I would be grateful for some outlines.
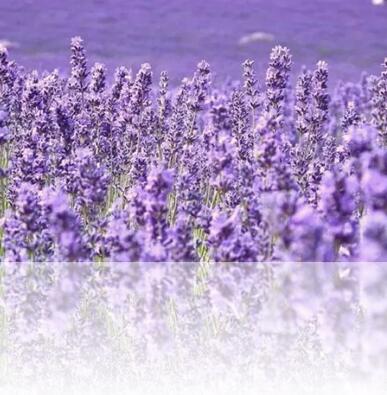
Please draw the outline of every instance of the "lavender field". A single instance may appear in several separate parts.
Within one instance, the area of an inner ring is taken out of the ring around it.
[[[350,7],[348,2],[283,2],[245,1],[246,10],[218,0],[207,4],[133,2],[125,11],[122,2],[79,2],[68,9],[55,3],[16,1],[2,6],[8,15],[0,24],[10,26],[0,52],[0,387],[7,393],[60,393],[125,393],[129,387],[139,393],[213,393],[252,393],[255,387],[268,394],[295,391],[302,393],[354,393],[352,388],[377,391],[387,384],[387,307],[386,303],[387,249],[387,53],[382,36],[386,34],[386,7],[360,1]],[[287,22],[276,28],[271,19],[280,13]],[[254,9],[260,9],[255,23],[272,27],[253,30]],[[12,23],[15,18],[26,23],[18,31]],[[130,29],[122,25],[126,19],[133,22]],[[352,35],[339,34],[335,29],[339,27]],[[202,29],[207,17],[213,22]]]
[[[1,254],[6,261],[146,261],[254,262],[260,261],[386,261],[387,138],[386,131],[386,101],[387,63],[382,64],[379,76],[362,74],[359,84],[339,83],[331,96],[328,90],[328,64],[320,60],[312,71],[303,68],[293,89],[288,82],[293,60],[289,49],[277,45],[272,50],[264,84],[256,79],[253,60],[243,62],[243,83],[212,84],[210,64],[200,61],[192,78],[184,79],[178,89],[170,90],[168,72],[162,72],[155,88],[151,66],[145,62],[134,75],[125,67],[118,68],[111,86],[107,84],[105,66],[97,63],[89,69],[82,39],[76,36],[71,42],[71,75],[63,79],[56,70],[50,73],[26,72],[10,59],[7,50],[1,51],[1,129],[2,231]]]
[[[1,0],[0,5],[0,41],[9,42],[12,49],[13,58],[20,64],[30,69],[36,68],[40,71],[58,69],[67,74],[68,44],[70,38],[79,35],[86,41],[91,62],[103,62],[108,68],[110,76],[115,68],[123,65],[137,69],[142,63],[149,62],[158,75],[162,70],[168,70],[174,85],[192,73],[199,60],[204,59],[211,64],[213,73],[222,80],[228,77],[240,79],[240,65],[247,57],[255,60],[259,76],[263,79],[267,61],[271,48],[278,43],[291,49],[294,56],[294,70],[299,71],[303,63],[311,69],[319,59],[324,59],[331,65],[330,80],[335,83],[340,79],[356,82],[362,71],[378,74],[380,61],[385,57],[387,47],[386,40],[387,6],[373,6],[373,0],[203,0],[68,0],[64,3],[60,0]]]

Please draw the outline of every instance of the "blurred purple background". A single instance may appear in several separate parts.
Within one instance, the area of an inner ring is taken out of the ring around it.
[[[12,57],[28,68],[47,69],[58,68],[62,71],[67,72],[70,37],[80,35],[84,38],[90,61],[99,61],[105,63],[111,71],[120,64],[135,68],[143,62],[150,62],[156,72],[168,69],[174,82],[192,73],[197,62],[203,58],[209,62],[220,78],[228,76],[239,79],[242,61],[248,57],[256,60],[258,69],[261,73],[267,65],[270,48],[277,43],[288,46],[292,52],[296,71],[304,64],[311,66],[319,59],[325,59],[330,63],[331,80],[343,79],[357,80],[362,70],[377,72],[387,52],[387,5],[381,6],[372,5],[372,0],[0,0],[0,41],[9,45]]]

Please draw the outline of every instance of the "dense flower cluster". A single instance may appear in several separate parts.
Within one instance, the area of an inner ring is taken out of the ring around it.
[[[199,63],[193,77],[184,79],[179,87],[170,90],[167,72],[162,72],[156,90],[152,86],[154,77],[150,64],[143,64],[135,75],[123,66],[118,69],[110,86],[105,67],[98,63],[89,69],[83,41],[78,37],[71,41],[70,77],[61,76],[56,70],[50,73],[27,72],[10,59],[6,50],[0,50],[0,259],[7,261],[248,261],[347,261],[366,260],[387,261],[387,235],[386,60],[379,76],[364,75],[358,84],[339,84],[332,95],[328,89],[328,65],[320,60],[314,70],[303,69],[292,90],[291,81],[292,58],[289,49],[278,46],[272,50],[264,84],[257,80],[252,60],[243,63],[243,82],[215,86],[209,64],[204,61]]]

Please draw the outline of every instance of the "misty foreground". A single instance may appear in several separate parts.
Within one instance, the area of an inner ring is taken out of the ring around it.
[[[110,267],[97,267],[88,263],[6,264],[3,282],[1,333],[0,388],[6,394],[124,394],[128,393],[151,394],[226,394],[277,393],[330,394],[384,393],[386,380],[387,346],[387,309],[386,296],[387,267],[377,263],[254,264],[207,264],[198,266],[194,263],[115,264]]]

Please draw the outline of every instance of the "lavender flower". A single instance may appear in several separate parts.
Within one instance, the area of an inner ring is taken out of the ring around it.
[[[86,91],[88,87],[88,83],[87,78],[89,74],[87,67],[87,63],[83,40],[79,37],[74,37],[71,41],[71,62],[70,60],[71,68],[71,76],[69,81],[70,89],[82,94]]]
[[[387,113],[386,109],[387,95],[387,58],[385,58],[383,65],[383,70],[379,78],[374,79],[372,89],[372,114],[373,124],[377,127],[382,142],[386,147],[387,143]]]
[[[325,173],[323,177],[320,191],[321,197],[319,204],[321,210],[334,237],[337,249],[342,245],[350,245],[356,241],[358,228],[355,213],[356,206],[355,195],[358,190],[358,184],[355,176],[348,176],[342,172],[335,171]]]
[[[360,116],[357,111],[354,102],[349,102],[348,105],[342,121],[342,127],[345,132],[350,126],[355,126],[359,124],[360,120]]]
[[[117,262],[130,262],[139,261],[143,250],[143,241],[141,238],[139,233],[132,229],[130,229],[130,222],[128,212],[116,210],[112,213],[109,219],[106,233],[104,236],[103,245],[104,255],[112,261]]]
[[[121,96],[124,87],[128,79],[129,79],[130,73],[128,69],[124,67],[119,67],[115,72],[114,78],[114,82],[111,91],[111,95],[114,100],[119,100]]]
[[[330,98],[329,94],[327,93],[328,71],[328,66],[326,62],[320,61],[317,65],[316,69],[313,74],[313,91],[312,95],[313,99],[313,109],[312,120],[313,124],[312,129],[312,141],[316,144],[321,144],[321,139],[324,133],[324,129],[323,129],[328,117],[328,109]]]
[[[226,132],[222,132],[219,136],[210,155],[211,155],[211,174],[210,185],[216,189],[221,194],[225,194],[231,190],[237,177],[237,171],[235,143]]]
[[[236,208],[230,216],[220,212],[218,210],[213,213],[208,241],[210,246],[213,250],[213,259],[218,262],[240,262],[256,261],[257,253],[258,255],[257,247],[251,237],[248,233],[242,233],[240,221],[240,209]]]
[[[297,115],[296,124],[297,131],[300,136],[302,136],[308,133],[310,127],[311,117],[310,110],[310,106],[312,87],[312,80],[313,76],[311,72],[303,68],[302,74],[298,77],[296,89],[296,99],[295,110]]]
[[[48,227],[55,241],[56,249],[54,256],[56,260],[61,260],[71,262],[82,261],[86,261],[90,259],[90,252],[83,230],[82,224],[79,217],[69,206],[68,198],[62,191],[45,189],[43,199],[43,208],[48,220]]]
[[[284,113],[285,91],[287,86],[292,62],[290,52],[286,47],[276,46],[271,53],[269,66],[266,75],[266,103],[265,110],[267,113],[269,118],[273,120],[274,124],[280,127],[283,121],[282,120]]]
[[[240,91],[235,91],[232,96],[231,108],[230,110],[232,119],[233,127],[233,132],[237,143],[239,156],[241,160],[251,160],[251,156],[253,151],[254,139],[252,135],[251,130],[248,123],[248,116],[246,106],[244,102],[243,93]]]
[[[208,63],[204,61],[199,62],[197,66],[197,70],[191,82],[192,91],[192,95],[190,99],[189,104],[190,109],[194,112],[200,111],[204,102],[206,98],[207,91],[210,81],[210,67]]]
[[[52,243],[51,237],[47,230],[47,222],[43,212],[42,204],[38,190],[36,186],[28,183],[22,183],[19,188],[15,204],[13,210],[9,210],[6,215],[5,220],[4,245],[7,253],[5,258],[9,261],[46,260],[50,258],[52,251],[51,247]]]
[[[130,93],[131,94],[130,103],[130,109],[133,116],[138,116],[144,108],[149,105],[149,95],[151,91],[152,78],[152,74],[151,67],[148,63],[144,63],[137,74]]]
[[[98,94],[103,92],[105,90],[106,84],[106,70],[105,66],[99,63],[96,63],[93,67],[91,71],[90,91],[91,90],[94,94]]]
[[[372,210],[379,210],[385,213],[387,209],[387,154],[386,150],[380,149],[373,152],[364,154],[362,177],[361,182],[361,187],[364,194],[367,206]]]
[[[158,106],[158,129],[157,144],[160,150],[163,142],[165,138],[165,135],[167,131],[167,127],[166,123],[171,111],[171,105],[170,100],[167,96],[168,90],[168,85],[169,81],[167,72],[163,71],[160,75],[159,89]]]
[[[360,158],[363,153],[367,152],[371,152],[374,148],[377,135],[377,131],[371,126],[365,125],[363,126],[353,127],[349,128],[348,132],[343,138],[345,145],[348,150],[350,155],[355,158]]]
[[[359,258],[361,261],[372,262],[386,262],[387,258],[387,216],[381,211],[373,211],[364,218],[362,225],[363,230],[360,250],[361,252]]]
[[[168,253],[168,257],[171,261],[176,262],[193,262],[198,260],[198,255],[195,250],[195,244],[193,238],[193,227],[189,217],[181,210],[176,218],[174,226],[169,229],[167,238],[165,243]]]
[[[173,185],[173,172],[162,167],[163,166],[158,166],[151,169],[147,177],[147,181],[144,189],[138,187],[136,193],[137,191],[136,201],[132,203],[136,206],[141,205],[143,216],[140,220],[140,224],[144,224],[144,228],[150,241],[155,241],[164,242],[166,238],[167,234],[168,196],[172,189]]]
[[[327,230],[323,222],[315,211],[309,205],[301,204],[291,218],[289,225],[287,238],[285,239],[289,250],[291,260],[309,262],[333,261],[335,256],[333,238],[331,234]]]
[[[260,108],[261,102],[258,83],[256,78],[254,69],[253,64],[254,66],[254,61],[250,60],[246,60],[243,64],[244,87],[248,100],[248,104],[252,112],[252,126],[254,129],[255,123],[255,114],[256,110]]]
[[[173,105],[169,129],[165,137],[163,149],[163,156],[169,165],[173,165],[179,161],[179,153],[182,147],[183,141],[183,135],[187,127],[188,107],[187,100],[188,102],[189,86],[188,81],[184,80],[177,94],[174,105]]]
[[[67,177],[66,183],[67,191],[75,196],[75,204],[77,208],[89,218],[93,218],[106,200],[110,177],[105,168],[96,164],[90,149],[86,148],[80,148],[76,150],[74,161],[71,165],[71,169]]]

